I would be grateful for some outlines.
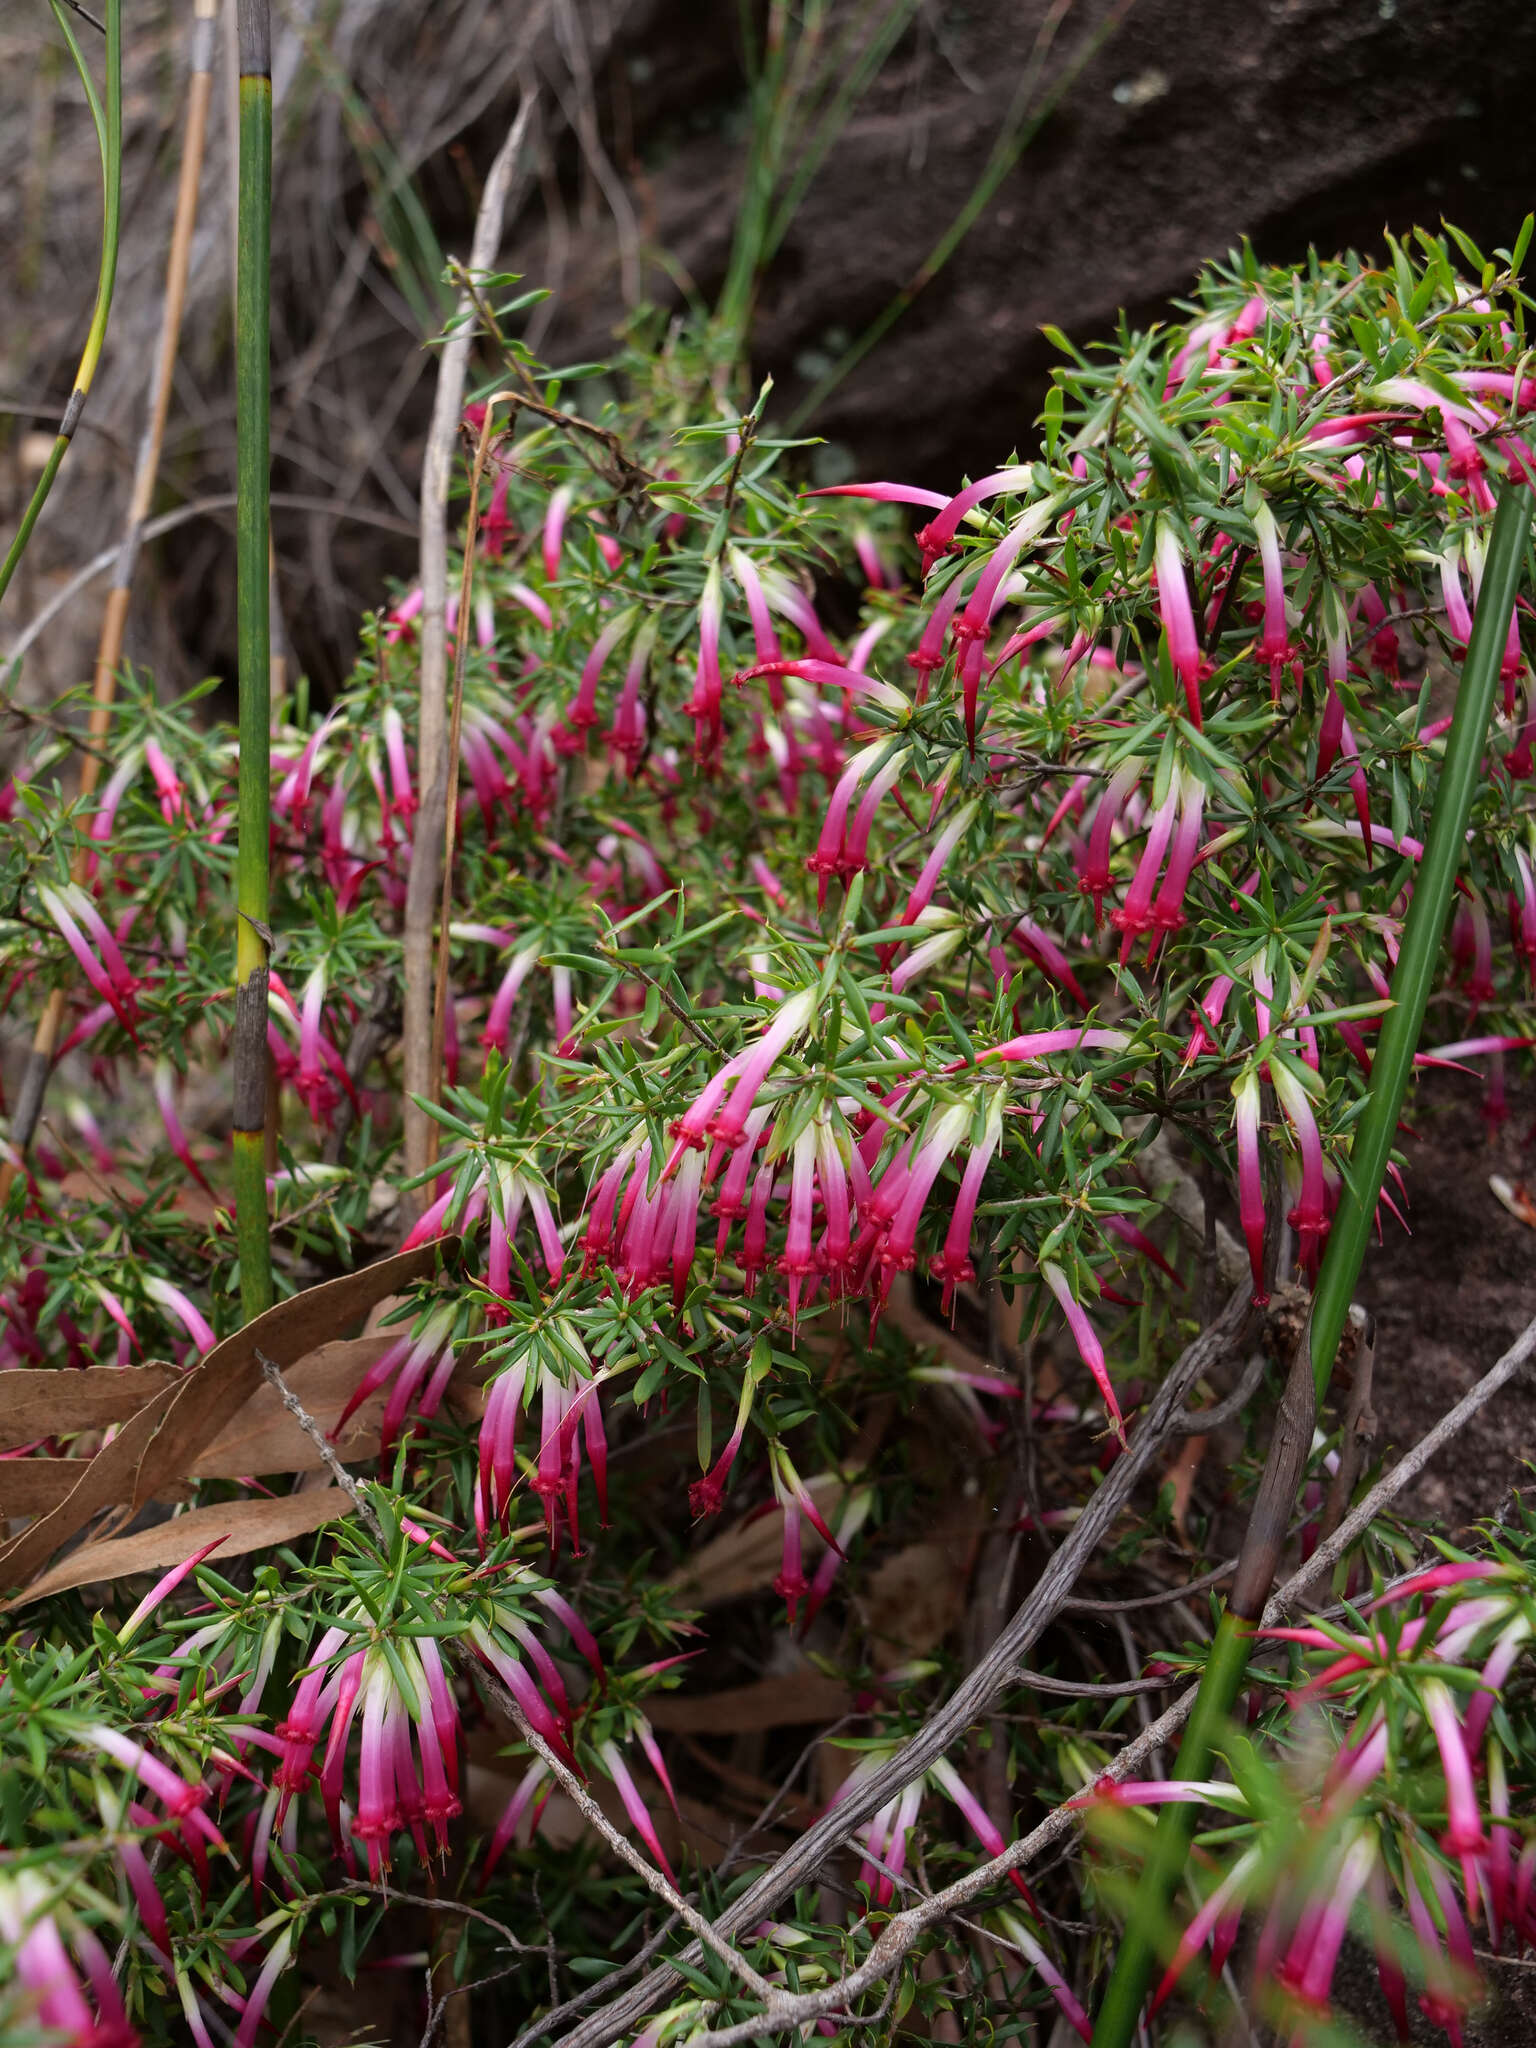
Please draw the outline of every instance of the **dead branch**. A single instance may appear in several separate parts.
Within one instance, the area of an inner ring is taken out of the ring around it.
[[[422,588],[417,768],[422,800],[413,836],[403,927],[403,1118],[407,1176],[416,1176],[430,1167],[433,1121],[413,1100],[431,1093],[433,977],[432,928],[439,887],[448,797],[445,753],[447,718],[447,504],[469,355],[477,326],[471,299],[461,292],[454,327],[443,351],[422,477],[420,521],[420,573]],[[487,178],[472,239],[470,269],[488,271],[499,248],[516,165],[537,101],[525,92],[517,116]]]

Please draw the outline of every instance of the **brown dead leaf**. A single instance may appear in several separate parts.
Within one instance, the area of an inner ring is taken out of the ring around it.
[[[1503,1177],[1496,1175],[1490,1177],[1489,1187],[1496,1198],[1509,1214],[1529,1227],[1536,1228],[1536,1202],[1523,1182],[1512,1183]]]
[[[7,1449],[42,1438],[67,1435],[126,1421],[139,1411],[150,1398],[183,1379],[184,1370],[170,1364],[153,1362],[137,1367],[6,1371],[0,1378],[0,1449]]]
[[[1180,1537],[1184,1537],[1195,1482],[1208,1449],[1209,1439],[1202,1435],[1187,1438],[1164,1472],[1163,1484],[1172,1486],[1172,1518]]]
[[[769,1587],[780,1570],[783,1534],[783,1513],[775,1506],[765,1513],[747,1516],[698,1550],[675,1571],[666,1583],[683,1597],[702,1606],[712,1606]],[[845,1489],[834,1475],[821,1475],[808,1482],[808,1489],[824,1518],[831,1526]],[[806,1559],[813,1560],[824,1547],[810,1524],[802,1524]]]
[[[274,1390],[263,1383],[228,1427],[193,1460],[194,1470],[166,1482],[154,1496],[161,1500],[185,1498],[190,1477],[223,1478],[315,1472],[327,1469],[318,1447],[281,1404]],[[294,1394],[328,1433],[333,1428],[358,1381],[396,1339],[392,1336],[336,1340],[297,1363],[284,1375]],[[71,1493],[90,1461],[76,1458],[0,1458],[0,1518],[48,1514]],[[385,1394],[369,1398],[349,1421],[335,1448],[345,1463],[376,1454]],[[38,1372],[28,1377],[53,1383],[86,1377],[79,1373]],[[109,1369],[101,1369],[102,1380],[118,1377]],[[113,1406],[111,1399],[101,1394],[100,1405]],[[176,1381],[183,1376],[173,1368],[166,1369]],[[0,1393],[9,1391],[0,1378]]]
[[[872,1574],[858,1607],[872,1639],[871,1651],[877,1668],[930,1652],[959,1621],[964,1614],[968,1569],[953,1547],[938,1540],[910,1545],[883,1560]]]
[[[281,1302],[212,1349],[199,1364],[154,1395],[84,1467],[80,1478],[66,1498],[0,1550],[0,1585],[25,1585],[67,1539],[104,1507],[127,1501],[136,1509],[190,1468],[225,1420],[238,1412],[262,1383],[258,1349],[287,1369],[322,1345],[345,1334],[378,1300],[429,1273],[457,1248],[457,1238],[445,1238],[344,1275]]]
[[[214,1557],[221,1560],[292,1540],[354,1511],[350,1497],[339,1486],[275,1498],[253,1498],[193,1510],[133,1535],[85,1545],[5,1605],[8,1611],[71,1588],[116,1580],[137,1573],[166,1570],[181,1563],[219,1535],[225,1537]]]
[[[275,1389],[263,1381],[233,1420],[190,1461],[193,1475],[205,1478],[225,1478],[321,1470],[326,1465],[316,1444],[281,1403]],[[329,1434],[362,1377],[398,1341],[400,1330],[326,1343],[283,1372],[289,1388],[314,1420]],[[385,1396],[382,1390],[357,1409],[333,1447],[344,1463],[376,1455]],[[0,1491],[3,1495],[4,1475],[0,1468]]]
[[[35,1457],[0,1459],[0,1518],[29,1517],[48,1514],[71,1493],[90,1463],[88,1459]],[[168,1501],[185,1498],[191,1490],[185,1482],[170,1482],[157,1498]]]
[[[762,1731],[788,1726],[833,1722],[851,1709],[853,1694],[843,1683],[810,1669],[788,1676],[766,1678],[747,1686],[698,1695],[658,1694],[647,1702],[646,1711],[655,1728],[685,1734],[732,1734]]]

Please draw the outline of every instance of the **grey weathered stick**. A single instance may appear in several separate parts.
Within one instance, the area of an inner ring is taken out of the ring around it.
[[[1074,1826],[1084,1810],[1064,1801],[1027,1835],[950,1886],[891,1918],[862,1964],[836,1984],[786,2001],[781,1996],[773,2012],[692,2038],[688,2048],[734,2048],[734,2044],[809,2023],[829,2013],[845,2011],[849,2003],[890,1973],[926,1929],[1003,1881],[1011,1870],[1025,1867]],[[1362,1500],[1334,1534],[1267,1602],[1262,1623],[1270,1627],[1301,1604],[1307,1587],[1321,1571],[1332,1566],[1437,1453],[1520,1371],[1536,1350],[1535,1319],[1506,1354]],[[1118,1782],[1127,1778],[1180,1730],[1194,1707],[1199,1687],[1191,1685],[1170,1707],[1118,1753],[1103,1774]],[[575,2048],[584,2031],[566,2038],[566,2048]]]
[[[403,995],[404,1129],[407,1175],[427,1169],[433,1121],[411,1099],[431,1093],[433,977],[432,930],[441,873],[446,811],[447,642],[446,631],[448,494],[469,355],[478,323],[470,292],[459,294],[453,331],[443,349],[422,478],[420,512],[420,573],[422,592],[417,772],[422,801],[413,836],[403,931]],[[536,102],[532,94],[524,94],[518,115],[489,172],[475,224],[469,264],[472,273],[489,270],[499,247],[514,173]]]
[[[1129,1450],[1115,1463],[1036,1583],[987,1653],[930,1721],[830,1813],[824,1815],[719,1916],[717,1930],[730,1936],[766,1916],[789,1893],[814,1874],[849,1834],[938,1760],[983,1713],[1064,1604],[1079,1575],[1167,1441],[1188,1392],[1200,1377],[1242,1344],[1252,1313],[1247,1278],[1232,1294],[1215,1322],[1190,1344],[1165,1379],[1133,1433]],[[657,2005],[673,1972],[664,1964],[564,2038],[566,2048],[602,2048]],[[778,2013],[787,2008],[781,1994],[771,2023],[759,2022],[759,2031],[779,2031]]]

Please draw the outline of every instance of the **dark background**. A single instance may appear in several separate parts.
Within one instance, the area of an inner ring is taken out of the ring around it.
[[[977,186],[1032,61],[1037,129],[968,237],[880,343],[807,424],[837,445],[816,458],[826,474],[885,474],[945,486],[1030,444],[1050,353],[1044,322],[1087,340],[1163,316],[1201,266],[1249,239],[1271,261],[1382,246],[1382,234],[1451,219],[1487,247],[1509,243],[1536,198],[1536,10],[1511,0],[1118,0],[926,0],[843,128],[762,282],[750,342],[754,372],[772,372],[783,419],[833,357],[908,284]],[[467,0],[427,10],[409,0],[332,0],[322,36],[299,6],[278,8],[274,347],[275,489],[329,501],[330,512],[278,510],[275,523],[284,619],[300,664],[328,692],[350,664],[358,614],[414,569],[415,496],[432,389],[431,354],[367,157],[380,147],[409,175],[445,252],[465,254],[480,182],[526,89],[540,100],[522,189],[500,261],[554,292],[536,339],[547,360],[605,356],[624,315],[614,194],[631,218],[642,296],[667,307],[714,298],[724,277],[743,178],[750,110],[741,11],[733,0]],[[82,99],[43,7],[28,4],[0,22],[0,244],[12,290],[0,331],[0,399],[42,406],[66,396],[94,275],[100,187]],[[118,531],[143,399],[178,149],[186,7],[141,0],[128,23],[124,260],[100,390],[0,629],[0,651],[66,573]],[[227,118],[221,70],[177,397],[162,475],[161,506],[231,489]],[[173,689],[233,665],[232,544],[228,512],[210,512],[157,545],[137,588],[128,650]],[[76,600],[27,659],[22,692],[43,701],[88,671],[99,600]],[[19,451],[27,420],[0,414],[0,514],[13,515],[30,480]],[[881,0],[831,0],[829,32],[881,9]],[[759,32],[766,8],[748,0],[744,19]]]

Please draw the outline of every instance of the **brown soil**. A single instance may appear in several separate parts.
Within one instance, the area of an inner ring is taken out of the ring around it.
[[[1369,1256],[1358,1297],[1376,1314],[1378,1329],[1374,1403],[1381,1426],[1379,1446],[1390,1459],[1417,1441],[1491,1366],[1536,1313],[1536,1232],[1510,1214],[1489,1189],[1490,1174],[1515,1182],[1536,1175],[1536,1153],[1525,1143],[1536,1114],[1536,1091],[1511,1087],[1509,1119],[1491,1135],[1481,1113],[1482,1085],[1468,1074],[1436,1073],[1422,1084],[1410,1116],[1416,1134],[1405,1146],[1411,1237],[1388,1218],[1385,1239]],[[1530,1477],[1523,1464],[1536,1459],[1536,1385],[1527,1373],[1498,1395],[1467,1427],[1405,1496],[1406,1507],[1443,1535],[1456,1538],[1477,1518],[1494,1514],[1512,1486]]]

